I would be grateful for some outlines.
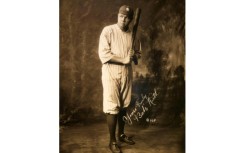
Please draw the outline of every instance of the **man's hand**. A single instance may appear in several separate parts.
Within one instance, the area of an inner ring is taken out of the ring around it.
[[[135,52],[133,49],[130,49],[129,52],[129,56],[132,58],[134,56]]]

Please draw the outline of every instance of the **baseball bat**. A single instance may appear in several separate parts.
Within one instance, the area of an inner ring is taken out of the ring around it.
[[[131,49],[134,49],[135,44],[135,40],[138,26],[139,22],[140,14],[141,14],[141,10],[142,9],[138,8],[135,10],[134,21],[132,33],[132,40]],[[139,64],[138,63],[138,60],[136,56],[137,55],[134,55],[132,60],[134,61],[135,65]]]

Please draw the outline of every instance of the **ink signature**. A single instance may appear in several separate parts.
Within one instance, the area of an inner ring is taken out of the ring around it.
[[[126,113],[126,116],[123,116],[123,118],[124,122],[128,123],[130,125],[134,124],[133,123],[132,119],[133,120],[134,120],[138,122],[139,122],[140,118],[142,118],[144,114],[148,111],[149,111],[149,108],[157,104],[154,103],[154,102],[158,94],[156,89],[155,88],[153,93],[148,93],[150,94],[144,95],[142,93],[141,97],[136,100],[136,103],[134,108],[131,113]]]

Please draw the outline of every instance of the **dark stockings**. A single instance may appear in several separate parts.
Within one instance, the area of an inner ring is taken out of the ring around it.
[[[119,135],[124,134],[124,130],[125,122],[123,120],[123,116],[127,115],[126,114],[126,110],[120,110],[118,116],[118,136],[121,136]]]
[[[118,122],[118,136],[121,136],[119,135],[124,134],[124,130],[125,122],[123,120],[123,116],[127,115],[126,114],[126,110],[120,110],[118,114],[118,115],[111,114],[107,114],[107,122],[109,130],[110,136],[110,142],[116,142],[115,132],[116,130],[117,120]]]
[[[110,136],[110,142],[116,142],[115,132],[116,128],[117,120],[117,115],[111,114],[107,114],[107,122],[109,130]]]

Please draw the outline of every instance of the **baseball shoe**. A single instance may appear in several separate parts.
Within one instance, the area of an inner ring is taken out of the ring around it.
[[[117,143],[115,142],[111,142],[109,145],[109,147],[112,152],[113,153],[121,153],[121,152],[120,148],[119,148]]]
[[[121,134],[119,138],[119,141],[124,142],[130,145],[134,145],[135,143],[133,140],[124,134]]]

